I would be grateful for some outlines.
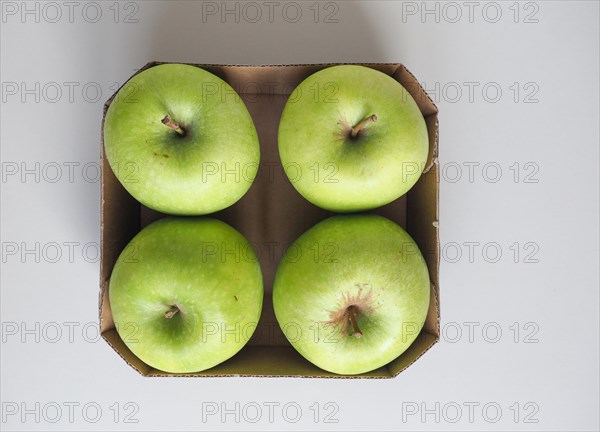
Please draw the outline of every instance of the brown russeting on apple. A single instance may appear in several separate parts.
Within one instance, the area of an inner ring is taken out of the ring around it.
[[[350,333],[356,338],[361,338],[363,334],[358,325],[357,317],[361,315],[367,315],[373,312],[376,308],[373,296],[373,290],[368,287],[370,286],[366,285],[357,285],[358,291],[354,294],[347,291],[342,293],[340,301],[336,310],[329,312],[330,319],[324,323],[329,325],[339,326],[340,333],[348,335]]]

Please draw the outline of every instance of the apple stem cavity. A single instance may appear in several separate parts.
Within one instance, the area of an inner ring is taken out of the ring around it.
[[[176,131],[179,135],[183,136],[185,135],[185,131],[181,128],[179,124],[173,121],[169,115],[166,115],[161,121],[164,125]]]
[[[362,333],[358,326],[356,319],[357,311],[356,305],[352,305],[347,308],[347,309],[346,313],[353,330],[353,336],[358,339],[362,337]]]
[[[377,122],[378,117],[374,114],[373,114],[369,116],[360,121],[357,125],[351,128],[350,134],[352,138],[356,138],[359,134],[368,124]]]
[[[179,312],[182,310],[176,305],[172,305],[170,310],[166,312],[165,311],[164,317],[168,319],[170,319]]]

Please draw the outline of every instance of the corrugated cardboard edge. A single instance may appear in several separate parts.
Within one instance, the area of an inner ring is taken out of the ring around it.
[[[389,370],[389,365],[366,374],[356,375],[342,375],[330,374],[324,371],[325,375],[269,374],[210,373],[211,370],[218,369],[220,365],[212,369],[194,374],[169,374],[152,368],[133,356],[139,361],[139,365],[128,360],[122,353],[123,348],[128,349],[115,330],[107,332],[106,327],[106,313],[110,314],[108,298],[108,278],[101,277],[99,299],[99,323],[102,336],[113,350],[134,369],[144,376],[157,377],[270,377],[352,379],[363,378],[378,379],[391,378],[395,377],[419,359],[434,345],[439,341],[440,329],[439,276],[439,227],[436,225],[436,260],[435,266],[436,284],[432,284],[432,295],[436,316],[435,334],[430,333],[423,330],[408,350],[399,357],[396,361],[401,359],[416,347],[417,341],[424,339],[425,343],[420,353],[398,370],[393,372]],[[344,64],[355,64],[369,67],[396,66],[396,70],[391,75],[400,81],[396,76],[399,71],[408,74],[417,88],[419,98],[415,97],[415,93],[405,86],[406,90],[416,99],[420,99],[423,95],[432,112],[423,113],[429,129],[434,131],[434,136],[429,139],[433,142],[427,162],[423,170],[423,175],[428,174],[433,166],[438,164],[439,130],[438,110],[435,104],[412,73],[404,65],[397,63],[316,63],[312,64],[264,65],[234,64],[207,64],[185,63],[207,68],[238,67],[244,68],[295,67],[305,66],[318,68]],[[102,146],[102,159],[105,160],[103,130],[106,113],[116,94],[134,76],[152,67],[170,62],[151,61],[138,70],[104,103],[101,132]],[[436,215],[436,224],[439,220],[439,173],[436,169],[436,195],[435,199]],[[103,240],[104,224],[103,211],[101,217],[101,237]],[[102,186],[101,197],[101,210],[105,202],[104,189]],[[416,100],[422,112],[422,100]],[[428,119],[434,119],[433,125],[429,124]],[[102,165],[102,175],[104,178],[104,165]],[[383,369],[387,370],[388,374],[382,374]],[[101,251],[104,246],[102,240]]]

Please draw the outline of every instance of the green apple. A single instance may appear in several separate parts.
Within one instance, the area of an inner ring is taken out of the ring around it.
[[[237,93],[222,79],[198,67],[181,64],[164,64],[147,69],[130,79],[112,101],[106,114],[104,126],[104,143],[107,158],[118,179],[133,197],[148,207],[166,213],[178,215],[200,215],[215,212],[233,204],[247,192],[257,174],[260,155],[258,136],[249,112]]]
[[[154,368],[171,373],[190,373],[208,369],[230,358],[242,348],[255,330],[262,310],[263,289],[260,265],[252,247],[242,235],[224,222],[208,218],[166,218],[152,224],[141,231],[123,251],[112,272],[109,287],[109,299],[115,326],[123,341],[136,356]]]
[[[385,205],[406,193],[418,180],[424,168],[428,155],[428,133],[423,116],[414,100],[402,85],[386,74],[364,66],[343,65],[323,69],[304,80],[291,94],[281,117],[278,134],[279,153],[284,168],[297,191],[313,204],[332,211],[347,212],[366,210]]]
[[[278,267],[274,282],[273,303],[277,320],[289,341],[301,355],[320,368],[337,374],[350,375],[364,373],[385,365],[402,354],[416,338],[424,323],[429,308],[430,290],[428,268],[415,242],[401,227],[384,217],[373,215],[341,215],[329,218],[313,227],[297,239],[287,251]],[[329,252],[315,255],[316,250]]]

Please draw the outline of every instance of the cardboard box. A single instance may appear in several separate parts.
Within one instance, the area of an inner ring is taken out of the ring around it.
[[[261,251],[260,258],[264,278],[265,298],[260,322],[254,335],[245,347],[231,359],[209,370],[191,374],[170,374],[154,369],[135,356],[122,341],[114,327],[108,296],[110,275],[116,260],[126,245],[143,227],[164,216],[141,205],[121,185],[110,168],[102,144],[100,293],[99,302],[100,327],[101,335],[126,362],[144,376],[243,376],[357,378],[388,378],[396,376],[414,362],[438,341],[440,330],[439,289],[439,271],[438,196],[439,178],[437,157],[438,147],[438,131],[437,108],[411,73],[401,64],[369,64],[363,65],[382,71],[400,82],[413,96],[424,116],[429,133],[430,152],[423,175],[418,182],[406,195],[387,205],[371,212],[388,217],[403,226],[419,245],[428,265],[431,281],[431,302],[424,328],[410,348],[399,357],[385,366],[369,373],[350,377],[333,374],[317,368],[296,352],[283,335],[276,321],[271,300],[273,278],[280,259],[286,247],[305,231],[332,214],[313,205],[300,196],[283,173],[277,147],[277,133],[280,116],[290,93],[299,83],[313,73],[332,65],[328,64],[309,65],[249,66],[219,65],[197,65],[219,76],[236,89],[246,104],[257,128],[261,147],[261,164],[258,177],[246,195],[234,205],[213,215],[236,228],[254,245],[270,245],[268,251]],[[151,62],[143,67],[138,73],[161,63]],[[104,116],[114,96],[105,103]]]

